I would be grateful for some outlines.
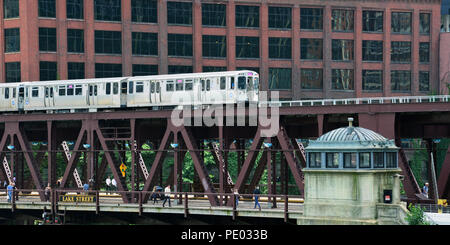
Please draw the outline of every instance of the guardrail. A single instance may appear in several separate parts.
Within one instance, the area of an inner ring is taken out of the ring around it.
[[[389,97],[381,97],[359,98],[332,99],[303,100],[287,101],[260,101],[258,105],[259,107],[264,106],[281,107],[304,106],[323,106],[346,105],[353,105],[376,104],[402,104],[425,103],[450,102],[450,95],[438,95],[434,96],[411,96]]]
[[[450,206],[446,206],[435,204],[416,204],[413,206],[418,207],[419,207],[425,211],[423,212],[436,213],[450,213]]]

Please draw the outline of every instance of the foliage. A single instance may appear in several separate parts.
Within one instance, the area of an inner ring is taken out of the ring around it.
[[[411,204],[408,205],[410,211],[407,215],[406,220],[407,221],[409,225],[430,225],[430,223],[429,222],[425,220],[424,209],[414,206]]]

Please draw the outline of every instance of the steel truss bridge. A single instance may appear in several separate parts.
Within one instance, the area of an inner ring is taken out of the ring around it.
[[[17,189],[36,193],[38,201],[45,201],[44,189],[49,182],[55,196],[73,190],[81,190],[83,184],[92,180],[90,189],[99,195],[108,171],[117,182],[117,196],[122,204],[136,204],[141,213],[143,205],[147,205],[153,187],[157,185],[163,186],[170,183],[181,203],[188,195],[204,196],[209,207],[233,207],[233,190],[242,195],[250,195],[267,169],[267,201],[274,203],[291,198],[302,198],[304,185],[302,170],[306,166],[304,146],[300,139],[312,139],[334,129],[348,125],[347,118],[353,116],[355,125],[373,130],[390,139],[395,139],[397,146],[401,146],[401,139],[423,139],[429,153],[436,155],[436,139],[450,138],[450,96],[418,96],[414,97],[395,97],[261,102],[257,109],[266,108],[271,117],[274,109],[278,113],[276,134],[268,136],[262,133],[269,127],[257,120],[257,124],[242,126],[235,125],[189,126],[175,124],[171,119],[173,111],[149,109],[83,113],[55,113],[5,114],[0,117],[0,159],[3,164],[0,170],[0,181],[15,179]],[[435,197],[450,199],[450,147],[447,152],[436,183],[429,183],[437,186],[438,195],[430,185],[429,199],[423,198],[419,187],[408,162],[406,148],[399,151],[399,163],[404,175],[403,186],[406,194],[403,199],[409,202],[432,202]],[[194,166],[194,183],[188,192],[179,189],[183,184],[182,162],[189,153]],[[243,117],[248,123],[253,115],[250,108],[240,108],[234,107],[231,114],[226,114],[214,119],[225,121],[230,118]],[[215,173],[219,183],[213,183],[210,170],[206,167],[204,156],[206,151],[211,152],[217,167]],[[229,173],[229,152],[237,152],[237,173]],[[163,167],[169,157],[174,160],[169,176],[163,176]],[[193,121],[197,115],[203,115],[209,109],[192,109],[189,114]],[[152,162],[146,162],[143,156],[144,151],[151,151],[156,154]],[[127,165],[131,178],[123,178],[120,168],[121,163]],[[295,180],[294,192],[288,183],[289,175]],[[126,152],[131,152],[131,162],[126,162]],[[64,170],[62,174],[56,172],[62,163]],[[428,161],[427,170],[433,169],[432,161]],[[57,206],[57,198],[53,198],[52,208]],[[151,150],[142,148],[144,144],[150,145]],[[428,171],[430,180],[432,171]]]

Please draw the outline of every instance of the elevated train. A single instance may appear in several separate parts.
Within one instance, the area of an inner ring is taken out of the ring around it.
[[[234,104],[242,102],[258,102],[259,86],[259,74],[249,70],[234,71],[164,75],[109,78],[98,78],[75,80],[64,80],[10,83],[0,83],[0,112],[25,112],[42,111],[49,112],[68,111],[72,112],[79,111],[86,111],[93,112],[101,110],[146,107],[174,107],[183,105],[222,104]]]

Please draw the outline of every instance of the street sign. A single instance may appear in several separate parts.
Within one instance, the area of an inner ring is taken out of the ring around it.
[[[119,168],[120,168],[121,173],[122,171],[122,176],[125,177],[125,174],[127,167],[124,163],[122,163]]]

